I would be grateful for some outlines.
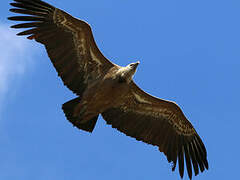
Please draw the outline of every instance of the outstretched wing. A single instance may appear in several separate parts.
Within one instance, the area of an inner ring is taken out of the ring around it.
[[[130,85],[130,90],[124,101],[125,103],[118,107],[112,108],[102,113],[104,119],[110,124],[115,128],[129,136],[133,137],[146,143],[158,146],[160,151],[164,153],[167,157],[168,161],[173,163],[173,172],[175,169],[178,158],[179,172],[181,177],[183,177],[184,171],[184,157],[185,155],[186,166],[190,180],[192,177],[192,164],[196,176],[199,172],[200,167],[201,172],[208,168],[207,153],[204,144],[191,124],[186,118],[181,110],[175,103],[159,99],[151,96],[143,91],[133,82]]]
[[[18,21],[30,21],[30,22],[14,25],[11,28],[31,28],[27,30],[19,33],[16,35],[28,35],[28,39],[33,39],[45,45],[46,49],[51,60],[59,75],[62,79],[65,85],[72,91],[80,96],[91,80],[95,80],[99,78],[103,75],[114,65],[103,56],[96,45],[89,25],[83,21],[76,19],[65,12],[50,5],[40,0],[13,0],[17,3],[9,3],[16,8],[10,9],[11,12],[29,15],[31,16],[15,16],[8,19]]]

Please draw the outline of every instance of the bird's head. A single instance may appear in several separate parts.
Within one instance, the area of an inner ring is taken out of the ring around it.
[[[131,79],[135,73],[137,68],[140,63],[139,61],[138,61],[134,63],[130,63],[130,64],[126,66],[128,71],[129,71],[129,75],[131,76]]]
[[[140,63],[138,60],[137,62],[128,64],[127,66],[121,68],[118,72],[120,79],[120,81],[124,82],[124,81],[128,83],[132,80],[132,78],[135,73],[137,68]]]

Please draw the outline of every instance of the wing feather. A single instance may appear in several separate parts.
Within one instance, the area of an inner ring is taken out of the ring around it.
[[[95,80],[101,77],[114,65],[102,55],[95,42],[93,36],[90,26],[86,23],[73,17],[61,10],[56,8],[51,5],[40,0],[14,0],[16,3],[10,3],[14,8],[10,9],[11,12],[22,14],[25,16],[17,16],[9,17],[9,20],[26,22],[11,26],[13,28],[31,28],[16,34],[19,35],[28,35],[28,39],[34,39],[38,42],[44,44],[48,54],[56,70],[66,86],[75,93],[81,96],[83,92],[93,78]]]
[[[115,128],[129,136],[136,138],[136,139],[153,145],[157,145],[160,151],[166,155],[168,161],[173,163],[172,170],[175,171],[177,160],[178,162],[179,173],[182,179],[184,172],[184,161],[185,161],[187,173],[190,179],[192,178],[192,165],[196,176],[199,173],[198,168],[199,166],[201,171],[208,169],[207,154],[204,144],[191,124],[186,118],[181,110],[175,103],[159,99],[151,96],[140,89],[133,81],[130,85],[130,92],[125,96],[124,103],[117,107],[114,107],[102,113],[104,119],[106,120],[107,124],[111,124],[113,128]]]
[[[181,177],[182,178],[183,178],[184,172],[184,160],[183,156],[184,154],[184,150],[182,146],[182,144],[180,141],[179,146],[178,161],[179,169],[179,173]]]
[[[188,174],[190,179],[192,179],[192,171],[191,158],[190,160],[191,156],[190,158],[189,148],[189,144],[185,143],[184,145],[185,157],[187,169]]]
[[[176,134],[174,143],[173,148],[173,158],[172,163],[173,161],[172,171],[175,171],[177,162],[178,153],[179,149],[177,141],[178,143],[179,139],[179,136],[177,135]]]
[[[199,174],[199,170],[198,165],[196,158],[195,152],[193,147],[193,143],[192,142],[189,144],[189,148],[190,156],[191,157],[194,170],[195,176]]]
[[[16,13],[25,14],[29,15],[40,16],[41,17],[42,16],[43,17],[47,15],[49,13],[45,12],[41,12],[43,11],[38,12],[30,10],[23,9],[11,8],[9,11]]]
[[[201,157],[200,153],[201,155],[201,153],[199,149],[199,147],[197,147],[196,142],[197,141],[193,140],[193,144],[194,150],[198,164],[201,172],[205,171],[204,170],[204,167]]]

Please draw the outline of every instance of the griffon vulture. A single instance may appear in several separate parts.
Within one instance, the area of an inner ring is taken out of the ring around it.
[[[184,161],[190,180],[192,177],[192,168],[196,175],[208,168],[207,153],[204,145],[201,139],[192,125],[186,118],[180,108],[175,103],[154,97],[141,90],[132,79],[140,62],[131,63],[124,68],[113,63],[103,56],[96,44],[90,26],[85,22],[75,18],[63,11],[47,3],[40,0],[14,0],[16,3],[10,3],[13,8],[9,11],[25,15],[19,16],[9,17],[10,20],[27,22],[11,26],[13,28],[30,28],[16,35],[27,35],[29,39],[33,39],[45,46],[49,57],[64,84],[78,97],[65,103],[61,105],[66,117],[73,125],[82,130],[92,132],[100,113],[108,124],[129,136],[133,137],[146,143],[158,146],[159,150],[165,154],[169,162],[173,163],[172,170],[174,171],[178,162],[180,176],[183,177],[184,171]]]

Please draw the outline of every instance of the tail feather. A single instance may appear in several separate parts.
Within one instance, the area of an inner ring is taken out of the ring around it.
[[[67,119],[75,126],[82,130],[84,130],[88,132],[92,132],[94,128],[98,118],[98,115],[93,118],[90,120],[84,123],[78,123],[81,122],[81,117],[74,117],[73,115],[75,107],[80,103],[80,97],[73,99],[63,104],[62,107],[63,110]]]

